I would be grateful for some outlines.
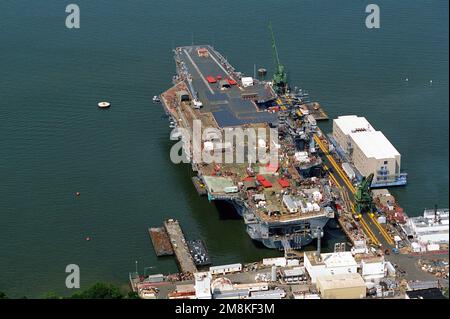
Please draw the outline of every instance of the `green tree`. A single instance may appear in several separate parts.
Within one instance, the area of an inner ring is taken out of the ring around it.
[[[121,292],[119,288],[111,284],[100,283],[96,283],[88,289],[81,292],[74,293],[71,298],[74,299],[121,299],[125,296]]]
[[[3,292],[0,292],[0,299],[8,299],[7,295]]]
[[[131,291],[129,291],[127,295],[127,299],[140,299],[140,298],[137,292]]]
[[[63,297],[59,295],[54,292],[48,292],[44,295],[44,299],[63,299]]]

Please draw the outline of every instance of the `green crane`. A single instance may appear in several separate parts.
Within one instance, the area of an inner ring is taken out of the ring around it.
[[[360,213],[371,212],[373,208],[373,204],[372,197],[370,189],[374,175],[375,174],[371,174],[366,177],[363,177],[362,181],[361,182],[358,186],[354,198],[355,196],[355,205],[354,207],[356,212]]]
[[[269,30],[271,35],[272,43],[272,47],[275,66],[275,72],[273,76],[273,85],[274,89],[277,94],[282,94],[286,93],[287,87],[287,75],[284,67],[280,62],[276,45],[275,39],[272,28],[272,24],[270,22],[269,24]]]

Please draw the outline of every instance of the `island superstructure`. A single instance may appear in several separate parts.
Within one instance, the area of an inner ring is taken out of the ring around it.
[[[207,194],[209,200],[226,201],[232,204],[238,213],[243,217],[247,232],[252,239],[262,242],[266,247],[280,249],[300,248],[319,236],[323,236],[323,228],[334,215],[334,204],[329,181],[322,168],[322,160],[316,153],[313,135],[317,129],[315,114],[320,118],[325,116],[318,103],[309,103],[307,95],[299,91],[286,95],[277,94],[271,82],[246,76],[235,70],[223,56],[209,45],[193,45],[174,49],[177,74],[173,80],[175,85],[161,95],[161,101],[171,120],[171,127],[186,130],[192,132],[195,119],[200,121],[202,129],[213,128],[223,133],[233,128],[268,130],[275,128],[278,132],[279,139],[275,141],[268,132],[262,139],[258,134],[258,146],[277,149],[277,163],[263,164],[246,154],[242,163],[210,163],[193,161],[195,151],[185,146],[184,151]],[[217,134],[208,134],[203,129],[203,136],[207,136],[202,142],[201,151],[207,149],[234,154],[237,144],[241,143],[247,149],[252,148],[247,139],[231,144],[224,143]],[[175,129],[172,135],[181,139],[181,134]]]

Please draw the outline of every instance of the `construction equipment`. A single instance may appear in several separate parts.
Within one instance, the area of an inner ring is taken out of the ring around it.
[[[286,93],[288,87],[287,80],[287,75],[284,67],[280,62],[273,32],[271,23],[269,23],[269,30],[271,35],[272,43],[272,47],[275,66],[275,72],[273,76],[273,81],[272,79],[274,89],[277,94],[282,95]]]
[[[371,174],[366,177],[363,177],[362,181],[358,186],[355,195],[354,194],[355,200],[355,205],[354,207],[356,212],[360,213],[371,212],[373,208],[373,202],[372,195],[370,189],[371,184],[374,176],[374,174]]]

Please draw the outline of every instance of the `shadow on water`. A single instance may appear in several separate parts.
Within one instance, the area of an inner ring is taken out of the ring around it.
[[[233,205],[228,202],[224,201],[214,201],[214,204],[217,210],[219,217],[220,220],[238,220],[243,218],[237,213],[237,212]]]

